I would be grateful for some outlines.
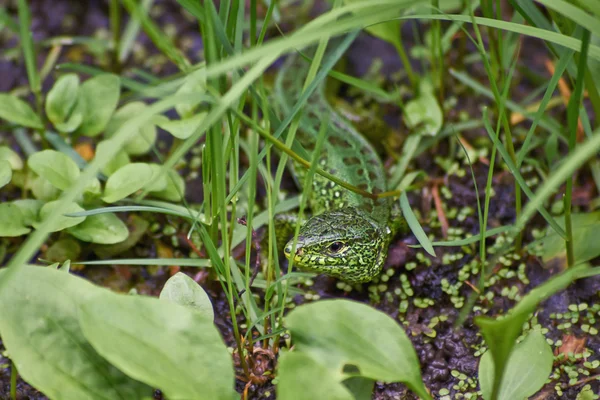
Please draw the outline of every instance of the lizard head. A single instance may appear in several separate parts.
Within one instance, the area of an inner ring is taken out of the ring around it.
[[[302,269],[336,277],[351,283],[367,282],[373,279],[380,271],[384,262],[388,241],[388,233],[383,231],[366,213],[359,209],[353,208],[336,210],[324,212],[307,220],[300,229],[294,256],[294,264]],[[292,258],[293,239],[286,244],[284,252],[288,259]]]

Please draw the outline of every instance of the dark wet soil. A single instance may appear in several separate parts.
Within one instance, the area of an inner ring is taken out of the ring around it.
[[[478,275],[472,274],[452,296],[445,291],[443,281],[455,286],[459,281],[459,275],[477,256],[476,246],[460,248],[461,257],[445,262],[443,256],[456,256],[457,248],[437,248],[438,258],[432,258],[409,246],[417,243],[413,236],[399,236],[390,247],[385,272],[388,281],[362,285],[362,290],[343,291],[332,278],[318,277],[310,290],[322,298],[340,297],[370,303],[400,322],[412,341],[421,362],[423,378],[428,388],[436,395],[445,387],[452,398],[477,391],[477,387],[468,387],[470,378],[476,377],[479,358],[475,355],[482,342],[478,329],[473,323],[473,316],[483,313],[493,316],[504,313],[515,304],[515,297],[503,296],[503,289],[512,287],[520,297],[559,271],[556,265],[545,265],[537,256],[526,254],[503,269],[515,272],[523,262],[526,281],[514,276],[500,280],[485,290],[495,293],[492,301],[478,301],[476,309],[460,328],[453,327],[460,311],[451,297],[467,299],[472,293]],[[443,237],[432,194],[433,189],[452,194],[443,198],[445,213],[476,207],[476,196],[469,171],[462,175],[448,174],[438,163],[456,152],[445,142],[437,145],[414,161],[414,165],[428,173],[429,181],[410,197],[411,203],[426,218],[422,225],[437,238]],[[39,41],[60,35],[88,36],[108,33],[107,1],[80,2],[71,0],[48,1],[32,0],[31,4],[34,39]],[[568,330],[559,329],[555,313],[568,313],[570,305],[599,303],[600,278],[581,280],[546,301],[536,315],[537,323],[549,330],[546,336],[554,341],[567,341],[569,337],[586,338],[585,347],[592,355],[588,360],[597,360],[600,353],[600,341],[597,336],[587,335],[576,323]],[[91,268],[76,272],[99,284],[121,291],[136,289],[140,294],[157,295],[174,268],[116,268]],[[171,251],[171,257],[185,257],[194,250],[184,239],[187,225],[172,219],[147,215],[149,221],[174,228],[176,238],[166,236],[161,231],[147,232],[136,246],[123,255],[129,257],[156,257],[164,251]],[[175,2],[157,0],[152,16],[161,28],[172,27],[176,30],[175,41],[194,62],[200,60],[202,45],[196,24],[183,14]],[[352,46],[349,53],[349,71],[362,76],[375,58],[383,59],[383,75],[393,86],[393,74],[402,68],[394,48],[363,34]],[[490,228],[514,222],[514,184],[509,173],[498,170],[495,175],[493,187],[496,194],[490,206]],[[215,309],[215,322],[229,347],[234,344],[229,307],[220,286],[205,275],[197,275],[197,270],[183,269],[201,282],[213,301]],[[123,69],[135,66],[161,76],[176,71],[167,60],[157,57],[148,63],[149,56],[157,53],[148,37],[142,33],[137,40],[142,50]],[[488,100],[473,96],[449,77],[448,90],[456,95],[456,105],[447,115],[458,120],[460,110],[479,118],[481,106],[492,103]],[[19,60],[0,58],[0,91],[8,91],[28,83],[25,69]],[[572,383],[557,363],[560,377],[545,387],[538,398],[555,399],[575,399],[584,382]],[[538,41],[525,40],[522,44],[523,63],[543,79],[549,79],[542,62],[548,55]],[[110,60],[98,58],[79,45],[64,48],[60,60],[110,67]],[[415,398],[402,384],[386,384],[377,382],[373,398],[378,400]],[[0,341],[0,399],[8,399],[10,387],[10,362],[3,355]],[[463,218],[449,218],[449,228],[460,228],[465,233],[476,233],[479,229],[477,214],[472,212]],[[265,384],[248,386],[250,399],[275,399],[275,388],[268,379]],[[17,389],[17,399],[47,399],[20,379]],[[488,166],[478,161],[473,169],[481,194],[487,178]],[[395,128],[390,135],[399,135],[403,125],[396,108],[388,109],[389,123]],[[191,202],[201,202],[201,182],[197,179],[187,182]],[[516,98],[525,97],[534,86],[524,76],[514,91]],[[477,129],[461,133],[474,146],[487,136],[483,130]],[[13,48],[19,44],[16,36],[3,33],[0,37],[0,49]],[[486,84],[485,74],[479,65],[468,66],[468,72]],[[532,241],[531,229],[544,227],[543,220],[533,220],[524,242]],[[43,63],[48,47],[39,50],[38,63]],[[578,184],[586,187],[590,177],[580,175]],[[16,16],[15,2],[9,2],[8,12]],[[420,307],[415,299],[432,301],[429,306]],[[52,74],[44,83],[44,91],[52,86]],[[247,384],[237,380],[236,387],[241,392]],[[554,387],[557,383],[563,387],[562,395],[557,394]],[[302,295],[295,299],[297,305],[307,301]],[[432,326],[431,322],[441,316],[448,317]],[[593,389],[600,390],[600,383],[592,380]],[[398,143],[401,138],[392,138],[391,143]],[[97,257],[90,251],[89,258]]]

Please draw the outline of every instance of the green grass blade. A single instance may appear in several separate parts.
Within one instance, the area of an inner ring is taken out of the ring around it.
[[[408,225],[420,244],[427,253],[434,257],[437,257],[435,251],[431,242],[418,221],[411,208],[407,197],[406,192],[402,192],[400,199],[400,205],[403,215],[406,220]]]
[[[498,20],[480,17],[474,17],[477,24],[503,30],[509,31],[544,40],[564,47],[572,50],[579,51],[581,47],[581,41],[566,35],[534,27]],[[453,14],[446,15],[432,14],[414,15],[398,18],[401,19],[438,19],[452,21],[472,22],[469,16]],[[600,46],[591,45],[589,49],[589,57],[600,60]]]
[[[567,67],[574,53],[575,52],[569,50],[559,61],[555,68],[555,71],[550,81],[546,91],[541,101],[533,119],[533,122],[517,155],[517,159],[516,166],[520,167],[529,150],[529,146],[530,142],[533,137],[533,134],[539,123],[542,119],[546,110],[547,105],[550,100],[559,81]]]
[[[210,260],[206,259],[176,258],[155,258],[147,259],[143,258],[141,259],[118,259],[106,260],[84,261],[72,261],[70,265],[86,265],[90,266],[105,265],[119,265],[142,266],[168,266],[175,265],[183,267],[212,267]]]
[[[516,166],[513,162],[508,152],[504,146],[496,136],[489,122],[487,115],[487,107],[484,111],[484,118],[483,118],[487,133],[495,146],[502,156],[504,161],[523,191],[530,200],[534,197],[534,195],[529,188]],[[563,229],[559,226],[551,215],[543,206],[543,204],[538,204],[538,212],[545,218],[548,223],[560,236],[564,238],[566,234]]]

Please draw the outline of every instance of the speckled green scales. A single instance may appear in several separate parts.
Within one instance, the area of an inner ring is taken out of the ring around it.
[[[315,173],[313,180],[313,189],[308,202],[314,216],[301,227],[296,249],[295,262],[301,268],[334,276],[350,282],[364,282],[370,280],[379,273],[386,257],[387,249],[392,231],[388,228],[391,207],[389,199],[373,200],[348,190]],[[324,94],[324,85],[320,85],[310,97],[303,109],[300,125],[296,137],[311,157],[314,149],[321,122],[326,114],[329,124],[319,161],[320,168],[361,189],[375,194],[386,191],[385,176],[381,161],[373,148],[359,132],[330,106]],[[289,57],[277,77],[276,86],[277,99],[286,113],[290,111],[300,95],[309,66],[308,62],[295,55]],[[294,171],[300,183],[304,181],[307,169],[296,165]],[[334,252],[340,243],[345,247]],[[288,244],[286,252],[292,247]]]

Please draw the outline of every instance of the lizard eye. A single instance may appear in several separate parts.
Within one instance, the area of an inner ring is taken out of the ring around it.
[[[329,245],[329,250],[334,253],[336,253],[340,251],[344,247],[344,243],[342,242],[336,241],[338,242],[333,242],[333,243]]]

